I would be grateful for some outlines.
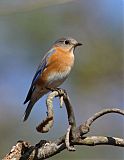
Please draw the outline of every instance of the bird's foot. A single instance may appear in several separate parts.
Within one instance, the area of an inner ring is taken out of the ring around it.
[[[55,97],[59,97],[60,99],[60,108],[62,108],[64,101],[63,100],[63,96],[66,95],[67,95],[66,90],[59,88],[46,87],[46,89],[47,89],[53,92],[53,91],[57,91],[58,93],[59,94]]]
[[[57,91],[59,94],[59,96],[67,92],[63,89],[59,88],[47,87],[46,88],[46,89],[51,91],[54,92],[52,91]]]

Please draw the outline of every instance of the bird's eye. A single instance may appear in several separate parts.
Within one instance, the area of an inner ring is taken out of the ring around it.
[[[65,40],[64,42],[66,45],[70,44],[70,41],[69,40]]]

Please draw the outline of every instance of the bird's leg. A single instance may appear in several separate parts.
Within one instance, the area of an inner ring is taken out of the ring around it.
[[[63,94],[67,92],[63,89],[59,88],[47,87],[46,88],[46,89],[51,91],[54,92],[52,91],[56,91],[60,94],[57,96],[60,96],[65,95]]]
[[[53,92],[53,91],[57,91],[56,88],[50,87],[45,87],[46,89]]]

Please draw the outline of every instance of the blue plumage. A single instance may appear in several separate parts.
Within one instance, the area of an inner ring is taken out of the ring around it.
[[[51,50],[47,52],[47,53],[43,58],[39,66],[38,67],[37,71],[36,72],[32,81],[31,86],[28,93],[26,98],[24,102],[25,105],[30,99],[33,92],[35,88],[35,86],[34,85],[37,80],[47,66],[47,61],[50,56],[55,53],[56,50],[53,48]]]

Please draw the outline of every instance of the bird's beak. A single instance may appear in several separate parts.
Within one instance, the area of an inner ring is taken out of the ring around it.
[[[83,45],[82,43],[77,43],[76,42],[75,47]]]

